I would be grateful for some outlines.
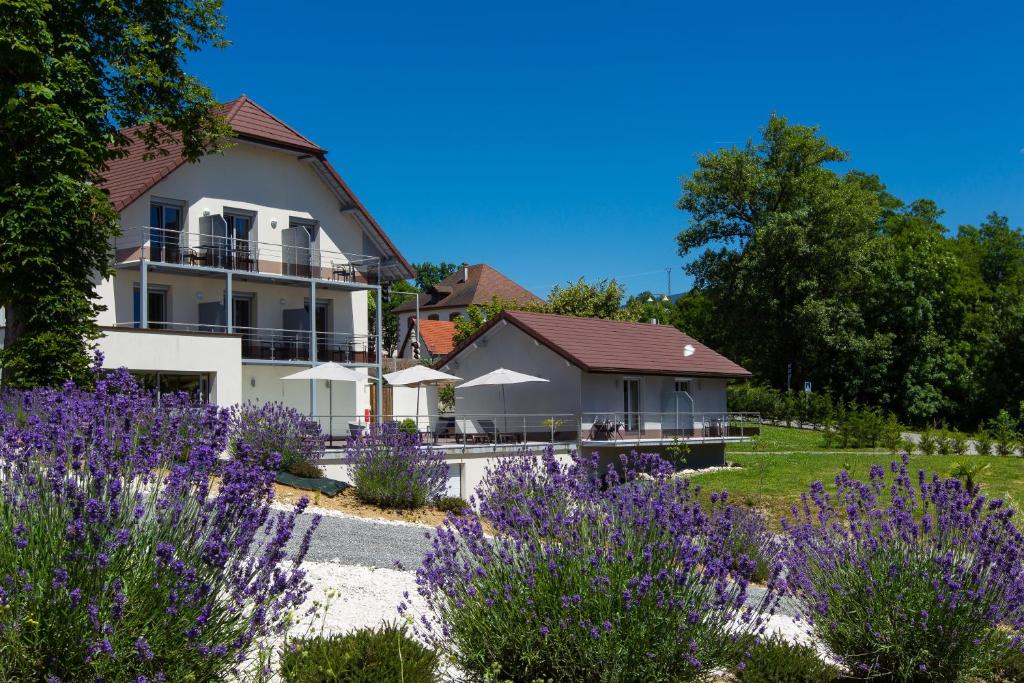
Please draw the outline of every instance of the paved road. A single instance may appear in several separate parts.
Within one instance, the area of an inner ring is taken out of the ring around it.
[[[324,516],[314,536],[307,559],[316,562],[336,561],[346,565],[360,565],[374,567],[395,568],[394,562],[399,560],[405,569],[412,570],[418,567],[423,556],[431,547],[430,541],[425,536],[430,530],[424,527],[383,523],[371,520],[344,517]],[[310,515],[304,513],[297,522],[297,528],[289,549],[294,552],[310,520]],[[791,616],[795,615],[793,605],[784,600],[778,612]],[[749,590],[751,599],[756,601],[762,597],[764,590],[752,585]]]

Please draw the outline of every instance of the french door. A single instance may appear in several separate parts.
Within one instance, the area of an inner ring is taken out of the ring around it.
[[[640,387],[640,378],[625,378],[623,381],[623,401],[624,427],[626,431],[641,431]]]
[[[176,263],[181,261],[181,250],[182,208],[177,206],[152,202],[150,212],[150,252],[149,259],[155,261]]]

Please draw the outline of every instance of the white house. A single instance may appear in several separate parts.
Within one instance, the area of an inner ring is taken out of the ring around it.
[[[105,335],[99,342],[107,367],[125,366],[159,390],[186,389],[222,406],[247,401],[282,401],[307,413],[315,400],[319,414],[357,415],[378,408],[374,382],[311,383],[280,380],[285,375],[328,359],[363,371],[369,377],[378,378],[381,361],[377,330],[368,329],[368,296],[379,296],[381,283],[412,277],[413,271],[389,238],[327,160],[326,151],[244,96],[224,105],[224,114],[236,134],[225,153],[205,156],[196,164],[185,163],[178,147],[171,146],[169,155],[146,158],[144,146],[137,139],[126,157],[110,162],[102,184],[121,217],[122,235],[113,243],[114,275],[97,286],[106,311],[98,318]]]
[[[691,464],[721,463],[726,442],[749,438],[754,429],[742,417],[728,412],[725,387],[730,379],[747,379],[751,373],[671,326],[533,313],[506,311],[489,322],[435,365],[439,369],[469,380],[501,367],[549,380],[503,387],[486,386],[456,390],[455,414],[467,416],[459,431],[477,429],[481,421],[494,427],[499,442],[564,441],[576,442],[584,449],[621,452],[628,447],[657,452],[680,442],[689,446]]]

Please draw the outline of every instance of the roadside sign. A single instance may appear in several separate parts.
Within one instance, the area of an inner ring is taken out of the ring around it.
[[[808,394],[812,392],[812,383],[809,381],[805,381],[804,384],[804,392]]]

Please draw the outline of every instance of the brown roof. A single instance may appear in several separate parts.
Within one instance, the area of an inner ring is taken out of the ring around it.
[[[541,299],[487,264],[468,265],[468,277],[463,281],[463,267],[459,267],[456,271],[440,282],[430,291],[420,295],[420,310],[481,305],[489,302],[496,297],[503,300],[511,300],[520,303],[541,303]],[[415,310],[415,302],[410,299],[395,307],[395,312],[407,312]]]
[[[376,221],[369,213],[326,158],[326,151],[268,112],[243,94],[240,98],[221,104],[221,112],[239,139],[275,146],[308,154],[337,185],[340,190],[363,215],[386,247],[392,251],[398,264],[395,276],[399,280],[411,276],[414,271]],[[137,134],[139,127],[122,130],[130,140],[124,156],[108,162],[100,185],[108,194],[115,210],[121,211],[182,165],[185,161],[180,141],[176,139],[163,144],[162,148],[168,154],[152,153]]]
[[[480,336],[504,319],[582,369],[589,372],[632,372],[643,374],[694,376],[749,377],[748,371],[672,326],[526,312],[503,311],[436,365],[441,366],[453,359]],[[692,355],[685,356],[686,345],[694,347]]]

